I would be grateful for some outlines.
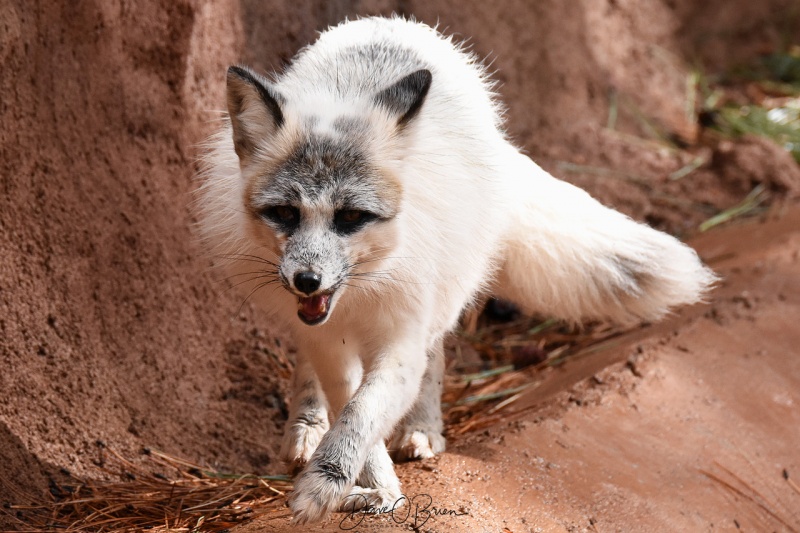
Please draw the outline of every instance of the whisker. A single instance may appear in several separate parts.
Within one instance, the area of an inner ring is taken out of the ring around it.
[[[383,280],[373,279],[374,280],[366,279],[362,281],[364,281],[368,282],[368,284],[380,285],[381,286],[389,287],[390,285],[387,281]],[[370,287],[371,290],[377,290],[373,287]]]
[[[276,282],[278,280],[274,280],[265,282],[258,285],[249,293],[242,303],[237,311],[236,315],[240,314],[242,309],[249,298],[257,291],[264,287]]]
[[[350,283],[345,282],[341,282],[340,285],[341,285],[358,289],[365,291],[370,291],[370,288]]]
[[[227,288],[226,287],[226,291],[228,291],[245,284],[260,279],[268,278],[271,276],[264,275],[262,276],[256,276],[234,284]],[[268,283],[274,283],[280,281],[276,278],[272,278]]]
[[[351,268],[372,262],[384,260],[388,261],[391,260],[407,260],[420,259],[419,257],[413,256],[388,256],[384,257],[377,257],[372,259],[368,259],[354,263]],[[379,251],[374,252],[378,253]]]
[[[353,277],[358,278],[389,281],[400,284],[400,283],[418,285],[432,285],[434,282],[418,281],[407,279],[400,279],[393,277],[386,272],[378,272],[376,273],[368,272],[366,273],[357,273],[349,274],[348,277]]]
[[[391,276],[391,271],[370,271],[368,272],[350,273],[346,274],[351,277],[356,277],[365,278],[369,277],[387,279],[396,279]]]
[[[276,263],[259,256],[248,254],[243,254],[237,253],[235,254],[219,254],[218,257],[229,259],[233,259],[245,261],[251,261],[263,263],[276,267],[280,266]]]
[[[356,279],[355,281],[362,281],[367,282],[367,286],[357,286],[364,290],[368,290],[372,292],[379,292],[379,288],[373,285],[378,285],[387,287],[391,287],[393,290],[397,290],[403,294],[410,297],[414,296],[402,288],[399,284],[391,285],[390,286],[390,282],[394,282],[397,283],[396,280],[368,279]],[[357,285],[351,284],[352,287]]]
[[[392,270],[385,270],[381,271],[375,271],[359,272],[355,272],[348,274],[356,277],[361,276],[371,276],[369,275],[378,276],[376,275],[389,276],[391,271]]]
[[[215,279],[214,281],[221,282],[227,281],[233,278],[245,275],[257,274],[272,275],[278,278],[278,270],[263,270],[259,271],[243,272],[232,274],[224,278]]]

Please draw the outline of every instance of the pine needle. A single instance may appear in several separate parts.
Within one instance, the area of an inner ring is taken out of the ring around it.
[[[506,397],[518,393],[528,387],[530,385],[528,384],[523,385],[500,391],[487,394],[470,396],[458,401],[455,405],[462,405],[472,403],[484,402]]]
[[[745,216],[754,213],[764,201],[768,199],[768,194],[763,184],[759,184],[753,189],[741,203],[722,212],[708,219],[699,225],[699,231],[704,232],[714,227],[739,217]]]
[[[51,485],[52,500],[34,505],[11,504],[7,507],[6,514],[22,512],[18,520],[24,527],[19,531],[47,531],[60,530],[69,533],[81,531],[110,532],[137,531],[146,530],[155,531],[220,532],[282,506],[285,501],[285,491],[292,487],[286,476],[259,476],[243,474],[229,474],[201,468],[189,462],[156,450],[145,450],[145,460],[138,464],[124,458],[112,449],[102,446],[102,450],[110,454],[102,470],[108,475],[121,479],[117,481],[85,480],[73,478],[67,483]],[[170,479],[156,471],[166,466],[175,472],[175,479]]]
[[[696,157],[688,164],[673,172],[668,175],[668,178],[673,181],[679,180],[687,176],[702,166],[706,162],[703,157]]]
[[[468,383],[475,381],[477,381],[491,377],[499,376],[500,375],[514,370],[514,365],[504,365],[504,366],[475,373],[467,374],[461,376],[461,380]]]

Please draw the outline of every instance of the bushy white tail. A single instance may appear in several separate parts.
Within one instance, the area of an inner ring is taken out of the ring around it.
[[[552,177],[525,156],[514,151],[506,160],[513,209],[511,225],[505,242],[505,254],[493,291],[494,295],[517,303],[525,311],[576,322],[586,319],[609,319],[619,322],[659,319],[673,307],[698,302],[717,278],[709,269],[702,265],[695,251],[671,236],[634,221],[619,212],[605,207],[582,190]]]

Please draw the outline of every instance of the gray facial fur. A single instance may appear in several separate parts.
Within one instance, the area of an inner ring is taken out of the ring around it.
[[[353,143],[320,136],[311,136],[299,143],[271,179],[256,195],[253,205],[292,205],[298,207],[303,204],[323,206],[330,205],[336,210],[355,209],[371,212],[381,218],[391,218],[397,213],[391,197],[387,199],[384,191],[380,190],[381,180],[378,172],[369,165],[364,155]]]
[[[293,288],[294,277],[298,272],[311,271],[322,277],[319,292],[332,291],[344,278],[349,268],[347,242],[352,235],[343,235],[335,230],[334,217],[338,211],[353,210],[366,212],[374,216],[366,225],[380,223],[395,216],[398,208],[396,194],[391,194],[393,188],[369,162],[352,140],[340,140],[317,135],[311,135],[299,142],[270,178],[254,191],[252,204],[255,211],[260,212],[275,206],[291,206],[299,211],[299,223],[290,230],[274,225],[268,218],[264,221],[286,238],[279,272],[286,286]]]

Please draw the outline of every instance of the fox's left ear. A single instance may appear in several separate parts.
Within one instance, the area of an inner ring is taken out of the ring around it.
[[[426,97],[432,81],[432,73],[426,69],[422,69],[404,77],[393,85],[377,94],[375,98],[375,102],[399,117],[398,122],[399,126],[405,125],[418,113]]]
[[[283,124],[284,120],[281,108],[282,98],[266,80],[245,68],[233,66],[228,69],[227,78],[227,104],[229,116],[232,125],[235,151],[243,163],[252,156],[257,145],[274,134]]]

